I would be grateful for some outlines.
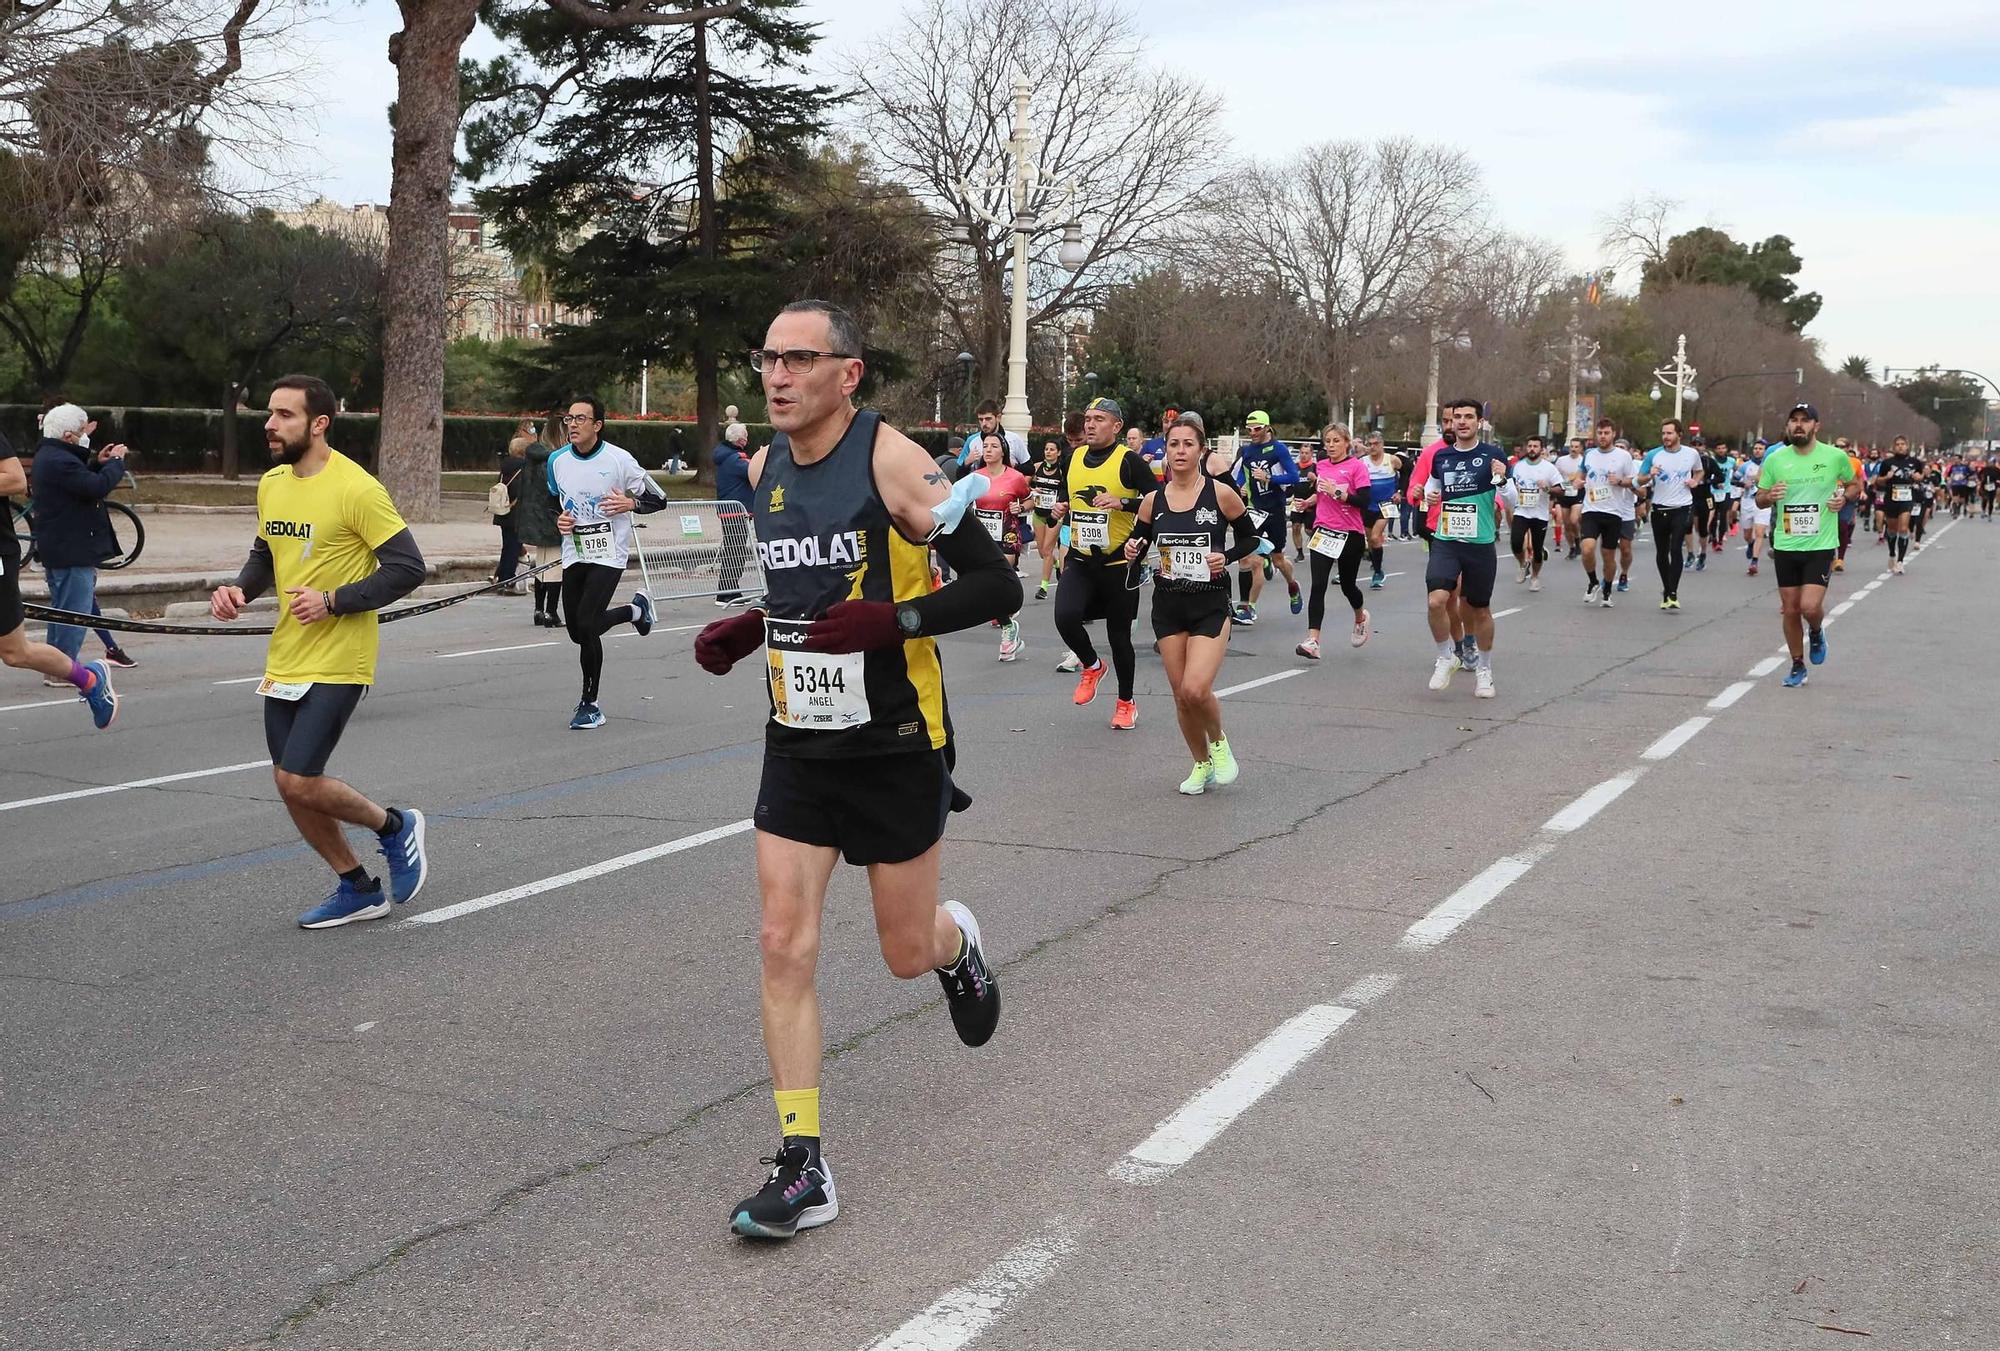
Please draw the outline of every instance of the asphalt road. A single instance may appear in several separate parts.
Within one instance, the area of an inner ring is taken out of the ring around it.
[[[566,641],[527,623],[525,601],[482,600],[385,630],[383,667],[331,767],[368,794],[430,813],[433,880],[397,920],[309,934],[293,923],[331,884],[277,806],[262,759],[258,639],[136,639],[119,725],[97,735],[77,707],[16,674],[0,704],[0,1002],[1,1347],[431,1348],[986,1347],[1701,1348],[2000,1345],[2000,1202],[1994,1185],[2000,844],[1989,810],[2000,736],[1981,695],[2000,656],[1989,590],[2000,526],[1965,522],[1880,585],[1872,539],[1837,583],[1831,659],[1802,692],[1778,688],[1776,593],[1730,550],[1660,614],[1646,545],[1618,610],[1585,609],[1573,563],[1532,596],[1502,571],[1496,700],[1429,691],[1416,545],[1394,545],[1370,645],[1349,650],[1336,596],[1325,662],[1306,668],[1281,599],[1233,648],[1223,707],[1243,779],[1197,800],[1172,791],[1187,769],[1158,663],[1141,649],[1138,731],[1111,733],[1109,699],[1073,708],[1046,604],[1028,603],[1024,661],[997,665],[990,629],[944,640],[968,812],[952,821],[945,884],[980,916],[1007,1000],[1000,1035],[978,1053],[956,1043],[933,980],[899,983],[882,968],[859,875],[837,874],[821,976],[829,1048],[824,1111],[842,1218],[784,1247],[745,1245],[724,1228],[776,1139],[757,1016],[752,808],[765,706],[754,666],[712,679],[689,656],[709,606],[669,605],[654,636],[610,643],[601,732],[567,732],[577,673]],[[30,800],[210,769],[225,772],[55,801]]]

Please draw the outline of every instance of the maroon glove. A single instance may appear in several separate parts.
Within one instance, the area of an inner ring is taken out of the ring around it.
[[[809,625],[803,645],[809,651],[837,654],[860,652],[891,647],[905,639],[896,620],[896,603],[848,599],[833,605],[824,616]]]
[[[756,651],[763,644],[765,636],[764,613],[760,610],[751,610],[716,621],[705,627],[698,635],[694,645],[695,660],[704,670],[717,675],[727,674],[736,662]]]

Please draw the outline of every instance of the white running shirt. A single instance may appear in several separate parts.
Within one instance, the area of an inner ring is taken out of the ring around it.
[[[1596,512],[1615,515],[1622,520],[1635,520],[1636,492],[1630,487],[1609,484],[1609,477],[1613,475],[1629,478],[1636,473],[1636,465],[1629,451],[1617,448],[1604,450],[1593,447],[1586,451],[1582,467],[1585,484],[1584,500],[1581,505],[1585,513]]]
[[[561,508],[575,518],[576,529],[562,539],[562,561],[565,568],[580,561],[606,565],[622,570],[628,562],[635,536],[630,512],[606,517],[599,504],[602,498],[614,489],[634,497],[660,495],[659,490],[633,456],[616,445],[600,440],[588,456],[580,455],[572,445],[559,448],[547,461],[547,481]]]
[[[1683,445],[1671,451],[1662,446],[1649,450],[1642,464],[1642,473],[1653,474],[1652,499],[1656,506],[1670,508],[1692,505],[1693,496],[1692,477],[1701,467],[1700,454],[1690,447]]]
[[[1526,519],[1549,521],[1553,494],[1560,490],[1565,480],[1558,468],[1547,460],[1533,461],[1523,458],[1510,468],[1508,484],[1510,489],[1509,500],[1516,514]]]

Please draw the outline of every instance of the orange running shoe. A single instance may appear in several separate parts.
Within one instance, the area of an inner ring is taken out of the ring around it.
[[[1092,666],[1081,670],[1074,695],[1074,704],[1081,705],[1091,702],[1107,669],[1104,662],[1101,658]]]
[[[1135,701],[1120,699],[1116,704],[1110,723],[1111,728],[1118,730],[1132,730],[1136,723],[1136,706]]]

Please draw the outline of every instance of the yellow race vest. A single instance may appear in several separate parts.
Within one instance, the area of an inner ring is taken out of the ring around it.
[[[1090,558],[1124,563],[1123,549],[1136,524],[1136,511],[1097,508],[1092,503],[1098,495],[1107,493],[1123,498],[1131,493],[1122,478],[1122,460],[1133,452],[1119,444],[1102,464],[1088,469],[1084,463],[1085,449],[1079,449],[1070,459],[1066,485],[1071,550]]]

